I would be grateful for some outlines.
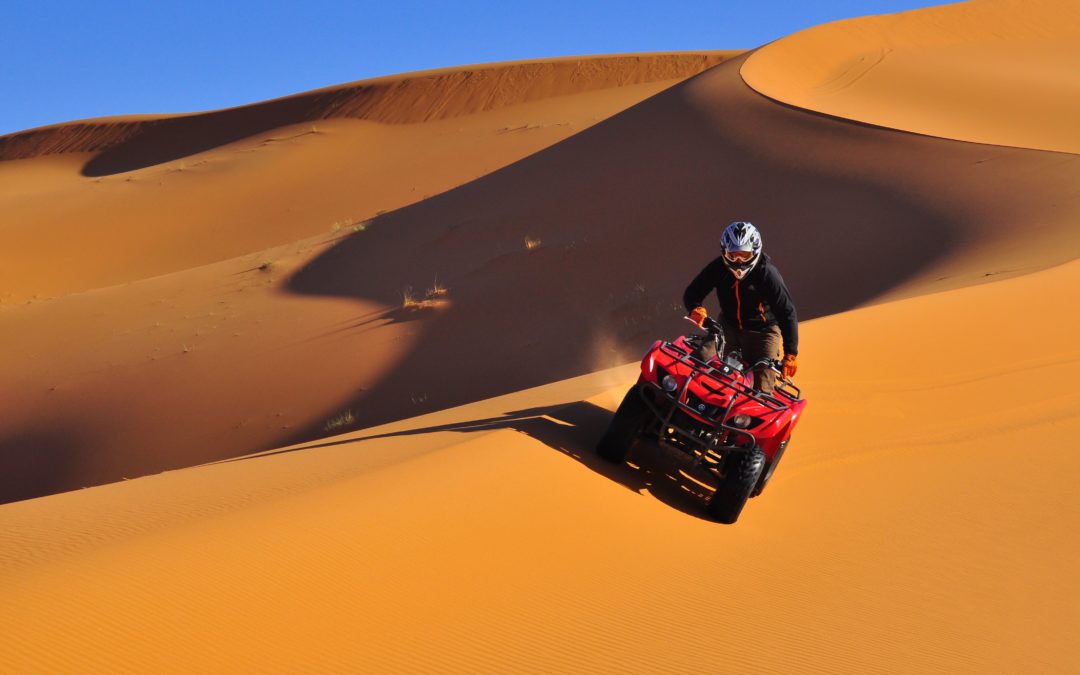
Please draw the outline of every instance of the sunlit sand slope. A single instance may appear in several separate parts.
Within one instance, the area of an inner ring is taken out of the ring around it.
[[[886,127],[968,141],[1080,153],[1080,5],[1074,0],[972,0],[960,3],[888,15],[857,18],[818,26],[783,38],[758,50],[744,65],[742,73],[750,85],[767,96],[792,105]]]
[[[603,464],[589,451],[636,367],[607,371],[305,446],[0,507],[0,650],[6,670],[54,672],[208,670],[538,671],[961,672],[1073,672],[1080,666],[1073,638],[1080,588],[1074,573],[1080,510],[1073,496],[1080,465],[1071,440],[1080,434],[1080,416],[1072,383],[1080,376],[1079,319],[1060,312],[1060,297],[1044,291],[1080,286],[1080,266],[1072,264],[1024,277],[857,310],[804,325],[805,362],[799,378],[812,403],[772,484],[732,528],[698,519],[703,490],[680,474],[674,461],[640,451],[622,468]],[[1001,321],[995,308],[1017,306],[1059,320],[1034,343],[1023,322]]]

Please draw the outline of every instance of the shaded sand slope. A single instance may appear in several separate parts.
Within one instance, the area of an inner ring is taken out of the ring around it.
[[[818,26],[790,35],[759,49],[746,63],[742,72],[750,86],[779,101],[833,115],[892,128],[974,142],[1080,153],[1080,21],[1080,5],[1073,0],[973,0],[966,2],[887,15],[857,18]]]
[[[1060,303],[1041,289],[1078,287],[1080,266],[1075,263],[1020,278],[870,307],[804,325],[807,359],[799,379],[812,398],[804,423],[769,488],[731,528],[696,518],[702,494],[670,461],[645,451],[620,468],[601,464],[589,452],[635,367],[607,371],[306,446],[0,507],[0,650],[11,670],[311,669],[579,671],[584,670],[806,672],[1071,672],[1080,667],[1072,637],[1080,592],[1074,571],[1080,512],[1072,495],[1080,462],[1066,440],[1080,433],[1074,389],[1060,384],[1080,377],[1075,314],[1040,338],[1039,351],[1002,358],[1002,345],[1026,344],[1030,332],[1018,322],[1000,322],[993,308],[1023,304],[1039,315],[1056,314]],[[960,358],[941,344],[964,344]]]
[[[884,299],[936,291],[1026,272],[1074,258],[1079,244],[1073,224],[1080,213],[1074,159],[1057,154],[964,144],[854,125],[777,105],[745,87],[735,60],[670,89],[545,151],[450,192],[377,218],[361,233],[349,228],[179,272],[0,311],[0,347],[13,358],[0,389],[6,410],[0,428],[0,499],[11,501],[242,454],[327,435],[327,423],[349,411],[356,426],[386,422],[572,377],[633,358],[657,335],[681,329],[679,297],[690,276],[713,256],[719,226],[736,217],[751,217],[764,228],[767,249],[782,267],[805,319]],[[437,283],[449,290],[436,307],[417,312],[401,309],[404,288],[420,294]],[[244,173],[252,187],[267,175]],[[525,237],[543,242],[529,253]],[[279,177],[292,176],[282,160]]]
[[[329,231],[333,225],[361,221],[443,191],[525,157],[732,55],[732,51],[565,59],[459,68],[360,82],[239,108],[183,116],[84,121],[0,137],[0,304],[47,297],[146,278],[246,254]]]

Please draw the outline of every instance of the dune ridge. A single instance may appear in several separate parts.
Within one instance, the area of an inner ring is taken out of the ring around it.
[[[963,2],[885,15],[857,18],[821,25],[785,37],[759,49],[745,63],[741,72],[749,85],[766,96],[791,105],[875,125],[964,141],[1080,154],[1080,84],[1076,75],[1080,70],[1080,6],[1070,0],[971,0]]]
[[[414,124],[470,115],[543,99],[589,91],[684,78],[723,61],[734,52],[728,51],[562,58],[450,68],[377,78],[235,108],[179,116],[141,116],[134,118],[110,118],[50,126],[0,137],[0,161],[70,153],[113,151],[93,159],[84,168],[83,175],[98,176],[124,172],[186,156],[276,128],[329,119],[360,119],[385,124]]]

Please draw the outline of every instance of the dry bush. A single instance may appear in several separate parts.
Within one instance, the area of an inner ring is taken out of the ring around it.
[[[438,299],[446,296],[449,290],[444,286],[440,285],[436,277],[432,287],[427,290],[425,296],[427,299],[432,300]]]
[[[324,426],[325,431],[329,432],[348,427],[352,425],[355,420],[351,410],[347,410],[328,421]]]
[[[402,307],[407,310],[413,311],[435,307],[441,299],[445,298],[448,294],[448,289],[439,283],[437,278],[432,287],[426,290],[422,297],[416,295],[411,287],[406,288],[403,292],[403,300]]]
[[[403,291],[403,300],[402,305],[403,309],[410,310],[410,311],[420,309],[424,306],[424,301],[418,298],[414,295],[411,286]]]
[[[332,223],[330,227],[331,232],[337,233],[344,228],[351,228],[355,232],[361,231],[366,228],[369,221],[362,221],[358,222],[353,218],[348,218]]]

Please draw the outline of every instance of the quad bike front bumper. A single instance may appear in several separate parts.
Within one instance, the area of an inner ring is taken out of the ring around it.
[[[690,456],[696,464],[704,464],[714,469],[726,454],[733,452],[747,452],[757,447],[753,434],[722,422],[731,410],[725,410],[713,420],[708,419],[686,402],[686,384],[678,391],[670,394],[657,384],[643,380],[635,389],[655,418],[646,424],[643,434],[663,447]]]

